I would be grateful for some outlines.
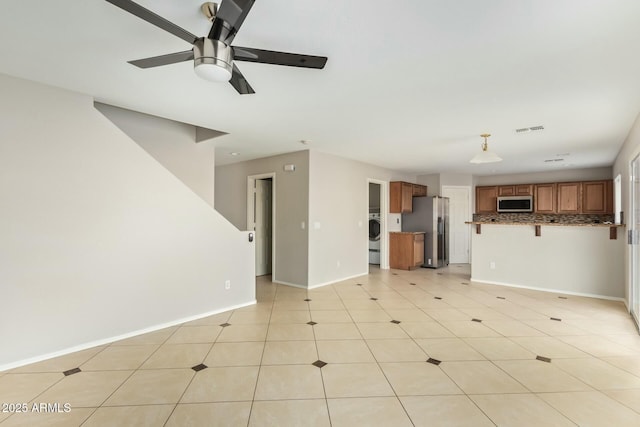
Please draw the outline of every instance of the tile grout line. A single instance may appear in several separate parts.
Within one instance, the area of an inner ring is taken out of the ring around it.
[[[192,384],[198,373],[197,371],[194,371],[193,375],[178,399],[176,403],[173,407],[169,415],[163,424],[165,427],[169,421],[172,417],[174,413],[184,396],[186,392]],[[201,362],[202,365],[212,350],[214,345],[224,329],[223,327],[218,333],[215,338],[210,347],[208,352],[204,356]],[[227,318],[226,322],[227,322],[236,310],[232,310]],[[168,341],[180,328],[179,328],[166,340]],[[185,324],[181,324],[180,327],[181,327]],[[166,344],[166,342],[162,345]]]
[[[122,383],[113,390],[91,413],[80,425],[84,425],[99,409],[103,407],[104,403],[124,385],[140,368],[150,357],[157,352],[160,348],[179,328],[175,328],[177,329],[167,337],[143,362],[141,362],[138,368],[132,369],[130,374],[124,379]],[[113,343],[111,343],[80,365],[81,366],[87,363],[99,354],[111,347]],[[110,372],[115,370],[103,370],[101,371],[81,371],[84,372]],[[57,384],[66,378],[65,376],[59,380],[61,381],[54,383]],[[44,391],[34,398],[34,399],[38,397],[44,393]],[[128,371],[126,370],[116,370],[118,371]],[[52,386],[45,391],[49,390]]]
[[[329,425],[332,426],[331,416],[326,389],[326,387],[323,373],[322,368],[318,368],[320,372],[320,378],[322,383],[324,398],[325,407],[327,412],[327,416],[329,421]],[[315,329],[315,325],[309,325],[311,326],[314,339],[314,345],[316,350],[316,354],[317,360],[321,360],[318,348],[318,344]],[[314,321],[312,316],[310,304],[308,302],[309,310],[309,315],[310,321]],[[307,292],[307,297],[309,300],[308,290]],[[339,294],[337,298],[340,298]]]
[[[267,325],[267,329],[265,333],[262,350],[258,367],[258,372],[257,374],[252,397],[249,410],[249,414],[247,418],[247,427],[249,426],[253,412],[254,405],[257,391],[257,388],[262,370],[262,365],[266,348],[267,341],[269,332],[271,325],[271,321],[275,307],[275,304],[279,289],[282,285],[271,282],[275,285],[275,291],[272,297],[271,304],[271,308],[269,312],[269,316]],[[258,285],[256,281],[256,290]]]
[[[447,322],[447,319],[439,319],[432,318],[426,310],[429,307],[421,307],[414,302],[423,298],[420,294],[412,292],[417,288],[424,294],[424,298],[428,298],[432,295],[434,290],[444,291],[451,287],[451,296],[457,300],[459,295],[460,299],[457,304],[449,305],[451,309],[460,311],[465,314],[473,313],[475,317],[482,319],[484,317],[475,315],[474,310],[490,310],[504,315],[504,319],[496,319],[494,325],[497,329],[488,325],[481,325],[497,334],[497,338],[506,339],[514,345],[525,350],[530,353],[539,353],[528,348],[515,341],[519,337],[509,335],[513,332],[509,326],[502,326],[500,322],[508,319],[540,332],[540,338],[551,339],[567,346],[567,349],[572,348],[584,355],[584,357],[577,357],[581,360],[592,360],[604,364],[601,366],[615,369],[625,376],[620,379],[625,381],[624,384],[628,383],[627,381],[633,378],[640,378],[628,370],[616,366],[611,362],[603,359],[610,357],[622,357],[626,355],[597,356],[587,351],[582,350],[576,345],[582,345],[582,341],[573,341],[577,344],[572,344],[563,340],[564,336],[573,336],[571,335],[555,335],[538,328],[545,328],[545,324],[541,323],[535,327],[525,323],[527,319],[516,318],[518,307],[530,310],[531,315],[539,314],[549,320],[549,315],[561,318],[568,313],[575,313],[576,316],[586,316],[590,313],[598,313],[597,319],[595,316],[592,323],[598,331],[603,331],[611,318],[615,320],[621,317],[620,323],[621,327],[625,325],[624,321],[627,318],[617,314],[620,310],[619,304],[610,306],[592,303],[588,300],[582,300],[578,301],[572,298],[567,303],[557,304],[553,304],[554,300],[542,294],[520,291],[511,293],[521,297],[514,297],[514,300],[509,300],[510,305],[490,305],[491,302],[490,297],[496,297],[490,292],[493,288],[470,282],[470,286],[463,286],[453,287],[458,276],[457,274],[450,274],[435,276],[435,272],[429,276],[425,275],[428,283],[412,287],[405,283],[413,277],[410,273],[406,274],[401,273],[392,275],[388,274],[376,277],[368,276],[369,280],[363,288],[364,293],[360,294],[359,299],[363,297],[374,295],[381,295],[380,299],[376,301],[376,304],[371,306],[371,310],[378,310],[386,316],[393,317],[389,312],[396,311],[397,319],[406,323],[412,320],[405,321],[399,314],[407,307],[394,308],[396,298],[400,301],[411,303],[411,310],[415,310],[426,315],[428,319],[432,319],[435,324],[449,331],[441,322]],[[501,359],[495,357],[490,359],[482,354],[483,360],[491,362],[491,366],[496,369],[515,383],[519,384],[523,387],[523,391],[507,393],[482,393],[470,394],[461,389],[453,379],[442,369],[442,365],[439,366],[440,370],[453,385],[454,383],[462,394],[461,395],[455,394],[457,396],[463,396],[472,401],[475,408],[494,424],[495,423],[480,407],[471,397],[478,395],[508,395],[512,394],[535,397],[532,402],[539,398],[546,406],[571,422],[574,423],[572,419],[562,411],[546,401],[542,396],[548,395],[560,392],[553,388],[546,392],[535,392],[498,365],[503,360],[508,361],[531,360],[526,358],[515,358]],[[391,358],[388,362],[380,362],[369,345],[369,343],[376,340],[392,340],[396,338],[373,338],[370,340],[365,339],[358,325],[368,323],[381,325],[386,322],[377,321],[369,322],[356,322],[353,317],[352,312],[358,309],[356,303],[355,308],[349,308],[344,305],[345,298],[349,299],[349,292],[343,292],[339,293],[337,290],[338,286],[342,289],[346,290],[351,288],[352,283],[355,289],[355,281],[350,283],[348,284],[337,285],[334,291],[339,301],[346,313],[358,332],[359,340],[364,343],[368,351],[372,356],[378,369],[383,375],[387,383],[397,400],[403,408],[406,415],[412,424],[413,422],[396,391],[389,379],[394,377],[388,377],[381,365],[387,363],[402,363],[398,360],[403,358],[403,352],[399,353],[400,355],[399,359],[396,357]],[[258,415],[251,412],[254,406],[260,374],[266,353],[267,336],[272,324],[273,317],[278,309],[276,305],[276,297],[281,296],[285,297],[284,302],[287,302],[288,292],[282,292],[288,289],[271,282],[267,285],[275,286],[269,289],[274,289],[273,293],[266,294],[261,297],[264,299],[269,299],[271,302],[267,327],[263,343],[263,347],[253,392],[253,398],[250,402],[247,400],[242,402],[245,409],[248,402],[250,403],[247,421],[247,425],[250,423],[252,415]],[[187,325],[181,324],[154,350],[135,368],[132,371],[114,390],[96,407],[82,407],[87,409],[87,414],[82,424],[86,424],[88,420],[95,416],[96,412],[116,393],[138,372],[145,371],[142,367],[147,362],[173,337]],[[634,413],[640,414],[640,412],[632,408],[621,401],[609,396],[607,393],[608,388],[599,387],[599,388],[585,382],[573,374],[557,365],[554,367],[560,370],[565,375],[585,385],[585,391],[565,392],[568,393],[576,393],[576,397],[580,393],[595,393],[603,399],[607,399],[619,405],[621,410],[623,406]],[[632,345],[635,342],[621,338],[615,341],[611,341],[619,345],[614,349],[622,352],[625,347],[633,352],[627,357],[640,357],[640,350],[636,351],[636,347]],[[416,328],[417,333],[411,335],[403,328],[403,324],[398,324],[405,335],[402,339],[409,340],[420,349],[422,353],[429,355],[428,351],[417,343],[418,338],[416,337],[421,335],[421,328]],[[187,391],[195,379],[196,374],[194,374],[186,387],[177,403],[174,405],[165,422],[165,426],[173,416],[177,407]],[[332,423],[325,383],[324,374],[321,367],[320,372],[326,408],[329,418],[329,423]],[[451,339],[456,339],[477,351],[474,346],[470,344],[468,340],[476,338],[490,338],[488,337],[462,337],[451,332]],[[98,351],[78,366],[86,364],[93,360],[109,348],[112,345],[108,345]],[[316,334],[315,328],[312,324],[312,332],[315,348],[315,353],[319,360],[319,341]],[[213,349],[220,338],[222,329],[211,343],[209,350],[204,357],[206,359],[212,353]],[[49,386],[33,399],[36,399],[57,385],[66,377],[62,377]],[[154,406],[154,404],[132,405],[126,400],[121,404],[112,406],[116,407],[135,406],[133,407]],[[306,400],[308,399],[286,398],[279,399],[265,399],[269,401],[287,401]],[[309,318],[313,320],[311,303],[306,304],[306,310],[309,314]],[[81,371],[84,372],[109,372],[122,371],[122,369],[117,370],[109,369],[104,370],[90,371]],[[375,396],[361,396],[357,393],[353,396],[343,398],[346,399],[355,399]],[[590,336],[597,337],[601,337],[601,334],[589,333],[586,331],[585,335],[576,335],[586,337]],[[596,383],[601,383],[611,385],[616,383],[610,381],[604,382],[597,379]],[[174,370],[177,368],[169,367],[164,368],[157,368],[163,370]],[[437,396],[431,394],[417,394],[414,396]],[[229,311],[227,316],[232,316],[237,310]],[[571,359],[574,357],[560,357],[552,359]],[[579,329],[584,329],[568,322],[569,326],[576,327]],[[36,375],[48,372],[36,372],[28,374]],[[467,307],[472,301],[479,306],[471,306]],[[526,304],[528,299],[531,304],[529,309]],[[12,417],[10,416],[1,421],[0,424]],[[500,332],[498,329],[505,330],[508,334]],[[490,347],[490,353],[494,352],[494,348]],[[285,303],[282,309],[288,309]],[[548,356],[544,352],[540,352],[543,356]],[[425,392],[426,390],[419,389],[418,392]],[[436,394],[439,396],[444,396],[449,394]],[[603,336],[602,339],[608,340],[607,336]],[[433,339],[443,339],[445,338],[433,337]],[[624,342],[627,344],[620,344],[616,341]],[[522,379],[529,382],[526,376]],[[391,304],[387,304],[388,300],[392,300]],[[54,373],[59,374],[59,371],[51,371]],[[470,303],[467,303],[464,298],[468,299]],[[253,328],[258,324],[251,324]],[[308,297],[310,291],[306,290]],[[578,373],[583,375],[580,369]],[[614,326],[612,322],[610,329]],[[569,364],[565,363],[568,369]],[[246,343],[249,341],[242,341],[241,342]],[[536,348],[540,344],[535,344]],[[516,333],[520,330],[515,329]],[[455,356],[456,352],[451,354]],[[361,362],[352,362],[356,364]],[[414,277],[412,280],[417,281]],[[376,330],[375,326],[372,331]],[[481,399],[480,403],[484,404]],[[427,300],[425,304],[429,304]],[[597,322],[601,322],[601,326]],[[519,374],[516,370],[515,374]],[[636,384],[632,382],[630,385]],[[332,289],[335,286],[331,285]],[[331,316],[326,317],[331,319]],[[536,339],[536,336],[531,337]],[[508,368],[510,366],[504,365]],[[263,308],[267,309],[268,306]],[[384,295],[388,295],[388,298]],[[514,324],[514,327],[518,326]],[[584,365],[585,367],[590,365]]]
[[[360,330],[360,333],[363,338],[364,343],[368,349],[372,356],[375,361],[376,365],[383,376],[387,382],[388,385],[393,392],[396,399],[402,408],[409,421],[410,421],[414,427],[415,423],[411,417],[405,406],[402,402],[391,382],[381,366],[379,361],[375,354],[372,350],[367,339],[365,339]],[[382,307],[380,308],[393,319],[393,317]],[[356,322],[354,320],[354,323],[359,330]],[[365,291],[371,296],[371,295],[366,289]],[[403,299],[407,299],[401,295]],[[377,300],[376,303],[380,305]],[[422,349],[418,346],[421,350],[425,353]],[[414,342],[416,345],[418,344]]]

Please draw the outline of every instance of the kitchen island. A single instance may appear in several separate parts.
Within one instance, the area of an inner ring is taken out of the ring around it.
[[[612,233],[611,228],[616,230],[624,226],[600,223],[553,223],[473,221],[475,227],[472,231],[471,258],[471,281],[588,296],[622,299],[624,295],[625,270],[623,233]]]

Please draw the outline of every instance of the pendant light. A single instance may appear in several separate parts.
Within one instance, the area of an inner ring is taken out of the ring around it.
[[[478,164],[485,163],[490,163],[499,162],[503,160],[494,153],[488,150],[487,138],[492,135],[488,134],[482,134],[481,137],[485,139],[481,146],[482,151],[475,156],[475,157],[470,160],[470,163]]]

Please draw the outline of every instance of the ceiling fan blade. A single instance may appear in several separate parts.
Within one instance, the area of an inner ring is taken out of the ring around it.
[[[220,40],[228,44],[232,42],[236,34],[240,28],[256,0],[222,0],[217,12],[215,20],[209,33],[208,38]]]
[[[241,49],[243,48],[232,47],[234,57],[241,58],[246,58],[258,60],[259,56],[251,52],[244,50]]]
[[[324,68],[328,58],[326,57],[290,53],[257,49],[244,47],[239,47],[233,46],[234,52],[234,60],[252,62],[264,63],[278,65],[299,67],[320,69]]]
[[[194,55],[192,50],[187,51],[179,52],[170,54],[146,58],[132,61],[127,61],[131,64],[143,69],[166,65],[182,62],[194,59]]]
[[[105,0],[108,2],[142,19],[192,44],[194,43],[197,37],[193,34],[149,10],[130,0]]]
[[[239,70],[234,64],[231,78],[229,82],[236,90],[240,94],[252,94],[256,93]]]

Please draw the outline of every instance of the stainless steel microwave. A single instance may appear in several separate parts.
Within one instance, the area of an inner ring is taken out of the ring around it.
[[[497,212],[533,212],[533,196],[510,196],[508,197],[497,197]]]

